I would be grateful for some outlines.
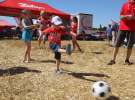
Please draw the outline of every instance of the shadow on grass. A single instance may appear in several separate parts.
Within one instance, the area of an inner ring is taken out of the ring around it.
[[[78,73],[70,71],[64,70],[66,74],[67,73],[69,75],[70,75],[76,78],[85,80],[89,81],[96,82],[97,80],[86,79],[85,76],[90,76],[101,77],[105,77],[110,78],[110,76],[104,74],[94,73]]]
[[[56,61],[54,60],[43,60],[38,62],[47,63],[56,63]],[[75,64],[73,62],[65,61],[61,61],[61,63],[68,64]]]
[[[115,96],[110,96],[110,97],[105,100],[120,100],[120,98]]]
[[[37,73],[41,73],[41,71],[37,70],[30,69],[26,67],[11,67],[13,68],[4,69],[0,69],[0,76],[10,76],[20,74],[27,72]]]

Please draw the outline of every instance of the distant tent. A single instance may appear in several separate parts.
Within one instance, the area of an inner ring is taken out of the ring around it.
[[[0,19],[0,27],[14,27],[14,25],[13,25],[7,21],[2,19]]]
[[[70,15],[66,13],[60,11],[52,7],[47,4],[38,2],[35,2],[31,0],[1,0],[0,3],[0,15],[5,16],[11,16],[16,17],[20,16],[20,14],[21,10],[25,9],[31,11],[32,13],[32,17],[34,18],[38,17],[41,10],[43,10],[49,14],[53,15],[57,15],[63,18],[64,19],[70,20],[68,19],[70,19]]]

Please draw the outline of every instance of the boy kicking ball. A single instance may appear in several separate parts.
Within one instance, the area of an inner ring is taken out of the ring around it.
[[[61,34],[62,36],[65,32],[63,31],[65,31],[65,27],[63,26],[62,25],[62,21],[60,17],[56,16],[54,16],[53,18],[52,16],[51,24],[52,22],[52,26],[44,30],[43,31],[42,35],[40,36],[42,38],[43,35],[48,35],[49,47],[53,52],[54,53],[54,57],[56,60],[56,65],[57,69],[56,70],[56,74],[58,74],[62,73],[62,70],[60,68],[61,54],[62,53],[67,53],[65,54],[71,55],[71,46],[69,43],[66,47],[66,49],[62,49],[61,46]],[[41,41],[40,37],[39,39],[39,41]]]

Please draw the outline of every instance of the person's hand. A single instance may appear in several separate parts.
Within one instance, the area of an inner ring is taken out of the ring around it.
[[[131,20],[135,19],[135,16],[131,15],[122,15],[119,17],[123,20]]]
[[[39,27],[39,24],[35,24],[30,26],[31,29],[35,29]]]
[[[134,20],[135,18],[135,16],[131,15],[126,15],[126,19],[129,20]]]

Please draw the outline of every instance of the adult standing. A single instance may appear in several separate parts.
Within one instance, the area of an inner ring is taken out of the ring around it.
[[[120,19],[119,32],[117,36],[116,42],[115,44],[115,48],[114,48],[112,60],[108,63],[108,65],[112,65],[115,64],[116,57],[118,53],[119,49],[119,48],[124,41],[124,40],[126,37],[128,42],[127,47],[127,53],[125,61],[125,64],[131,65],[132,64],[129,60],[132,52],[132,48],[135,42],[135,0],[129,0],[125,3],[124,3],[121,9],[120,15]]]

